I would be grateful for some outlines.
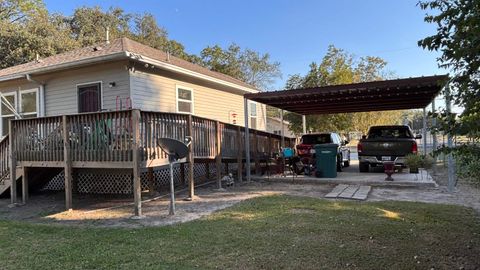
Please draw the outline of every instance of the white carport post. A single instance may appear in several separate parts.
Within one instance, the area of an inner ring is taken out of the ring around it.
[[[422,133],[423,141],[423,154],[426,155],[427,153],[427,116],[426,107],[424,107],[423,110],[423,121],[422,126],[423,124],[423,131],[422,129],[423,135]]]
[[[245,165],[246,171],[246,176],[247,182],[251,182],[251,176],[250,151],[250,147],[249,126],[249,112],[248,99],[244,98],[244,111],[245,131],[245,157],[246,161]]]
[[[435,103],[435,99],[433,99],[432,104],[432,133],[431,131],[432,137],[432,149],[434,152],[437,148],[437,143],[436,130],[435,132],[436,126],[436,118],[435,114],[436,112]],[[435,163],[437,159],[436,155],[435,154]]]
[[[284,112],[283,108],[280,112],[281,128],[280,134],[281,136],[281,148],[283,149],[285,146],[284,129]]]
[[[303,134],[306,134],[307,133],[306,122],[306,115],[302,115],[302,120]]]
[[[455,167],[453,157],[451,152],[447,155],[448,173],[448,190],[449,192],[453,192],[455,188]],[[450,116],[451,112],[451,95],[449,86],[448,84],[445,88],[445,95],[446,111],[448,116]],[[451,132],[450,131],[447,135],[447,146],[450,148],[454,147],[453,146],[453,136]]]

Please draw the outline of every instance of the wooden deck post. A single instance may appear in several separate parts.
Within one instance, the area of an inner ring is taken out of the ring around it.
[[[28,188],[28,182],[29,178],[28,171],[28,167],[23,166],[22,181],[22,203],[25,204],[27,203],[29,193]]]
[[[16,178],[17,180],[16,171],[16,152],[13,144],[14,144],[15,141],[13,131],[12,122],[10,119],[9,132],[9,160],[10,158],[9,167],[10,179],[11,187],[10,185],[11,199],[11,204],[13,204],[17,203],[17,199]]]
[[[195,195],[194,188],[194,145],[195,143],[193,131],[193,119],[192,115],[188,115],[187,126],[187,136],[193,137],[189,147],[189,151],[188,158],[187,157],[189,175],[188,177],[189,195],[189,199],[193,200]]]
[[[133,150],[132,148],[133,166],[133,182],[134,204],[134,215],[138,217],[142,216],[141,193],[141,189],[140,158],[139,147],[140,149],[140,112],[137,108],[131,111],[132,122]]]
[[[243,174],[243,168],[242,170],[243,164],[243,158],[242,151],[243,153],[242,143],[241,128],[240,126],[237,126],[237,130],[236,135],[238,151],[237,152],[237,173],[238,181],[241,182],[242,182]]]
[[[65,184],[64,182],[65,190],[65,207],[67,211],[72,210],[72,165],[70,151],[70,142],[68,124],[68,120],[66,115],[63,115],[62,118],[63,134],[62,132],[63,137],[64,149],[64,178]]]
[[[268,134],[267,141],[267,156],[265,157],[266,159],[266,168],[265,168],[267,175],[270,175],[271,171],[270,170],[270,161],[272,157],[273,159],[272,146],[272,141],[271,134]]]
[[[254,155],[255,173],[256,174],[258,175],[260,170],[259,156],[258,151],[258,137],[257,130],[255,130],[254,133],[254,149],[253,153]]]
[[[222,188],[221,183],[221,163],[222,159],[221,154],[221,133],[220,122],[216,120],[215,125],[215,137],[216,135],[215,142],[215,152],[216,172],[217,188],[220,189]]]

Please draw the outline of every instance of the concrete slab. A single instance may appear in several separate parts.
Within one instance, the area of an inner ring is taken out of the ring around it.
[[[360,187],[357,191],[351,198],[351,199],[360,200],[366,200],[371,190],[371,186],[360,186]]]
[[[295,177],[295,183],[300,184],[304,183],[313,184],[336,184],[357,185],[361,185],[385,187],[391,186],[396,187],[437,187],[437,185],[427,171],[420,169],[419,174],[410,174],[407,169],[402,172],[397,172],[392,175],[393,181],[385,181],[386,175],[381,168],[372,168],[370,173],[360,173],[358,169],[358,160],[352,160],[351,167],[344,168],[343,172],[339,172],[336,178],[319,178],[312,176],[299,175]],[[260,176],[252,175],[252,179],[276,182],[292,183],[292,176],[286,177],[281,175],[265,176]]]
[[[353,196],[357,191],[360,187],[361,186],[353,185],[349,185],[345,190],[338,195],[338,198],[344,198],[349,199],[353,197]]]
[[[326,195],[325,194],[325,198],[340,198],[345,199],[362,200],[366,200],[370,191],[371,191],[371,186],[368,186],[350,185],[341,184],[336,186],[335,187],[331,192]]]
[[[337,198],[339,194],[343,192],[348,186],[349,185],[341,184],[339,185],[337,185],[331,192],[326,195],[325,194],[325,198]]]

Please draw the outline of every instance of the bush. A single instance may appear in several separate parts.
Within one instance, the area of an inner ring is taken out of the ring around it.
[[[480,147],[475,145],[463,145],[458,147],[453,151],[453,155],[455,159],[456,163],[456,171],[457,175],[460,179],[465,180],[472,183],[476,185],[480,185]]]
[[[455,160],[456,166],[456,171],[457,177],[461,180],[467,181],[471,183],[476,185],[480,185],[480,146],[476,144],[464,144],[451,148],[445,147],[435,151],[437,155],[441,153],[446,155],[452,153]]]
[[[418,167],[419,169],[422,165],[422,158],[420,155],[414,154],[408,154],[405,158],[405,165],[409,168],[411,172],[418,172]]]
[[[420,168],[429,169],[433,166],[434,160],[431,155],[428,155],[408,154],[405,158],[405,165],[408,166],[411,172],[418,172],[419,167]]]

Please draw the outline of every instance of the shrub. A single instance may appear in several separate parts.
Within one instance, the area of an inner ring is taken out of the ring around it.
[[[422,158],[420,155],[414,154],[407,154],[405,158],[405,165],[409,168],[411,172],[418,172],[418,167],[419,169],[422,165]]]

